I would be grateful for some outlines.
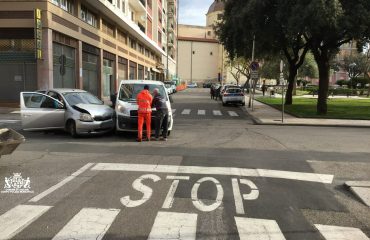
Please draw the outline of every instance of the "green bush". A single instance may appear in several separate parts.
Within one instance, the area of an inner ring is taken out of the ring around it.
[[[348,83],[349,84],[347,80],[343,79],[339,80],[337,80],[336,83],[338,85],[342,87],[342,86],[347,85],[348,87]]]

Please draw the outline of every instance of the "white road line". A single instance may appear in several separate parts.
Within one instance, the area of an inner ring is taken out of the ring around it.
[[[320,232],[326,240],[369,240],[369,239],[360,229],[356,228],[349,227],[333,226],[327,225],[315,224],[315,226]]]
[[[234,111],[228,111],[228,113],[231,117],[235,117],[240,116]]]
[[[0,123],[16,123],[20,122],[20,120],[0,120]]]
[[[213,115],[218,116],[222,116],[222,115],[221,111],[217,110],[213,110]]]
[[[333,180],[334,175],[312,173],[300,172],[282,171],[278,170],[258,169],[239,168],[217,167],[186,166],[167,165],[137,164],[113,163],[97,163],[91,170],[119,171],[138,172],[163,173],[180,174],[190,174],[211,175],[232,176],[255,177],[277,178],[284,179],[304,181],[331,184]]]
[[[235,216],[235,220],[239,234],[240,240],[254,240],[258,239],[281,240],[285,240],[284,236],[275,220],[259,219],[236,217]]]
[[[189,115],[191,111],[190,109],[184,109],[181,114],[184,115]]]
[[[176,111],[176,109],[172,109],[172,113],[173,115]]]
[[[168,212],[158,212],[158,213],[149,236],[147,240],[164,240],[169,239],[174,240],[178,239],[185,240],[195,240],[196,238],[197,214],[178,213]]]
[[[102,239],[120,211],[119,209],[109,209],[87,208],[83,208],[80,212],[73,217],[53,239],[53,240],[78,239],[82,239],[86,240],[89,239],[93,240],[97,239],[98,240]]]
[[[41,193],[29,200],[29,202],[36,202],[40,200],[49,194],[60,188],[66,184],[71,181],[76,177],[91,167],[95,163],[88,163],[75,172],[58,183]]]
[[[198,115],[205,115],[206,113],[206,111],[204,110],[198,110]]]
[[[20,232],[52,207],[49,206],[25,205],[19,205],[0,216],[0,239],[3,240],[9,239],[13,237]]]

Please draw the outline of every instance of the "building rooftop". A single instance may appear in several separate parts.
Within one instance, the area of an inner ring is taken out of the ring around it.
[[[224,1],[226,0],[215,0],[210,7],[207,13],[207,15],[211,13],[219,11],[223,11],[224,9],[224,3],[225,5]]]

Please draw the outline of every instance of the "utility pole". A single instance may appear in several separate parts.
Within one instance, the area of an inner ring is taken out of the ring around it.
[[[254,84],[253,85],[253,81],[251,77],[250,79],[250,84],[249,88],[250,94],[248,106],[250,109],[252,106],[252,111],[253,109],[253,98],[252,100],[253,96],[253,92],[252,88]],[[251,60],[252,64],[254,62],[255,52],[255,35],[253,36],[252,51],[252,62]]]
[[[177,20],[176,25],[176,75],[177,81],[179,81],[179,58],[178,60],[179,52],[179,43],[178,39],[179,35],[179,16],[180,4],[180,0],[176,0],[177,6],[176,16]],[[179,85],[179,82],[177,82],[178,83]]]
[[[167,3],[166,19],[167,19],[166,24],[166,55],[167,66],[166,67],[166,80],[169,80],[169,0],[167,0],[166,5]]]

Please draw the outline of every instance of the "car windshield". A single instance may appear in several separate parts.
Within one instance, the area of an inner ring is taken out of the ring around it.
[[[145,85],[148,85],[150,93],[153,94],[153,90],[156,88],[160,89],[159,90],[160,95],[164,97],[166,101],[168,100],[167,98],[166,91],[163,85],[155,84],[143,84],[145,83],[139,84],[129,84],[123,83],[120,89],[119,96],[119,100],[124,101],[136,101],[136,98],[139,92],[143,90]]]
[[[68,103],[69,105],[73,106],[79,104],[90,104],[103,105],[103,102],[100,100],[95,96],[87,92],[65,92],[67,93],[63,93],[63,95]]]

